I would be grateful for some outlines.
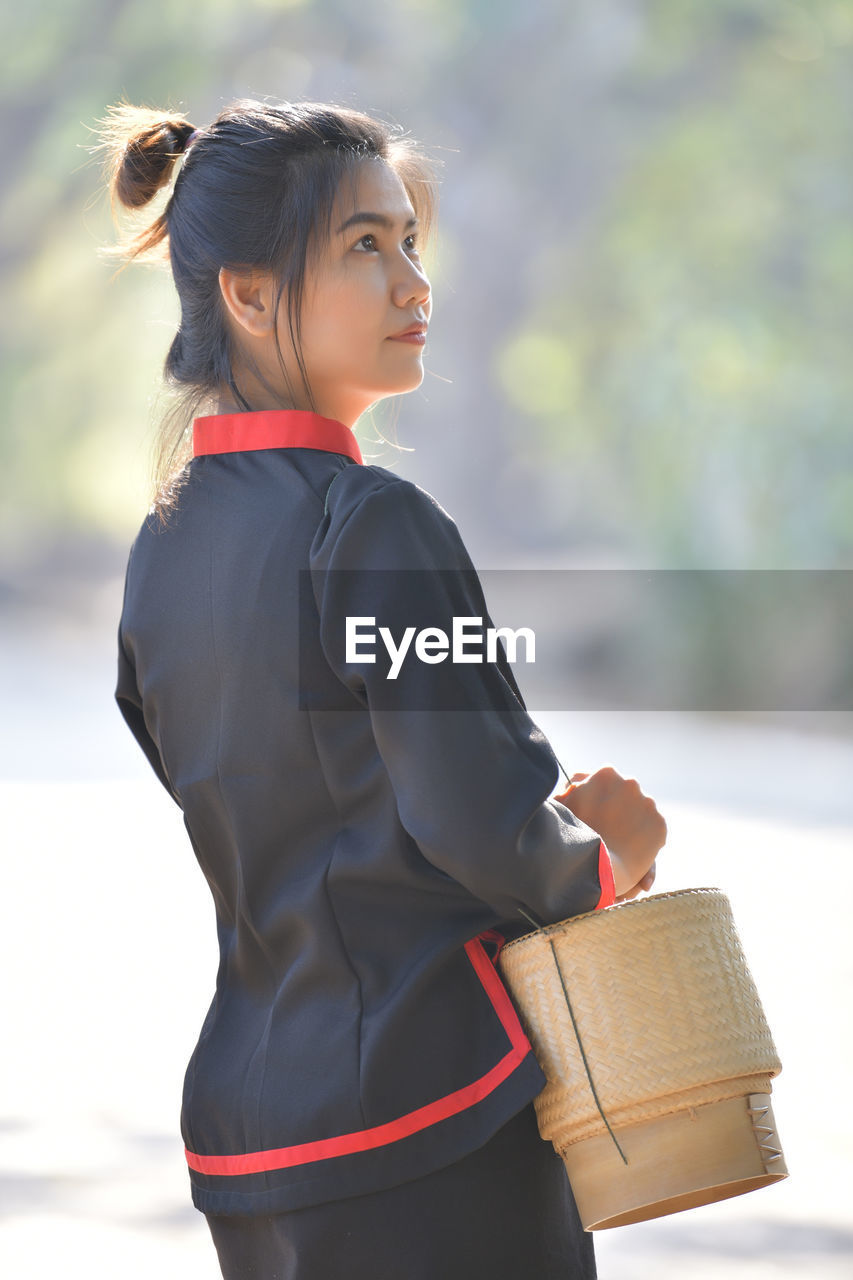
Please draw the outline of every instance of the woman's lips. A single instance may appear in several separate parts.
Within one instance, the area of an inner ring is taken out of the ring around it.
[[[389,340],[412,343],[420,345],[424,344],[426,340],[426,331],[413,331],[397,335],[392,335]]]

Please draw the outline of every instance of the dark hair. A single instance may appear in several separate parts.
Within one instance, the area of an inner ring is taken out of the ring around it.
[[[311,102],[270,104],[240,99],[224,109],[208,127],[196,130],[183,114],[117,103],[99,123],[100,142],[91,149],[104,151],[112,209],[140,210],[175,177],[168,201],[153,222],[101,253],[131,260],[168,259],[181,306],[180,324],[165,361],[165,381],[178,393],[176,403],[160,425],[157,448],[155,506],[162,512],[173,500],[191,450],[188,428],[203,404],[228,385],[243,408],[249,408],[234,382],[229,333],[218,279],[220,267],[271,269],[278,284],[277,303],[286,295],[290,336],[309,402],[315,407],[300,345],[300,315],[309,250],[328,241],[333,203],[342,179],[363,158],[386,160],[403,182],[426,238],[435,213],[436,191],[433,164],[401,130],[350,108]],[[275,339],[284,372],[283,359],[276,326]]]

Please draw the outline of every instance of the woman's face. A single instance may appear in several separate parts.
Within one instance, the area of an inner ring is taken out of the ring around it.
[[[417,218],[402,181],[387,163],[373,159],[358,164],[351,180],[342,183],[333,208],[330,239],[326,249],[307,264],[301,324],[301,346],[306,370],[318,412],[351,425],[367,408],[381,398],[415,389],[423,381],[423,343],[431,311],[430,285],[419,259]],[[284,298],[278,316],[279,338],[293,389],[302,387],[291,346]],[[419,328],[421,336],[401,338],[401,332]]]

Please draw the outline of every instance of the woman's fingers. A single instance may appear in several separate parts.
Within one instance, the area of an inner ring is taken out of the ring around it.
[[[641,891],[649,891],[653,886],[656,876],[656,861],[641,879],[638,886]]]
[[[653,863],[649,869],[644,875],[641,880],[628,891],[616,897],[615,901],[618,903],[635,899],[642,892],[648,892],[652,887],[654,883],[656,875],[656,864]]]

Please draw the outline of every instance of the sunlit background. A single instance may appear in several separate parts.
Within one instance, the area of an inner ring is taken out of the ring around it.
[[[3,693],[0,795],[4,868],[0,1079],[0,1267],[10,1276],[214,1277],[218,1272],[202,1215],[192,1208],[177,1123],[182,1075],[211,995],[216,964],[212,906],[179,818],[113,708],[114,641],[127,548],[145,512],[163,363],[178,317],[168,272],[134,265],[117,276],[96,252],[114,237],[91,129],[112,101],[179,109],[200,128],[234,97],[330,100],[400,122],[440,163],[439,233],[428,259],[435,301],[422,388],[358,424],[364,456],[425,486],[456,519],[477,567],[486,568],[853,569],[853,359],[853,4],[844,0],[210,0],[37,0],[3,8],[1,283],[0,679]],[[609,759],[653,795],[671,824],[657,888],[714,883],[729,893],[784,1066],[773,1096],[791,1175],[786,1183],[730,1202],[596,1236],[601,1278],[849,1276],[853,1259],[848,1163],[853,1131],[844,1103],[853,1039],[849,1010],[853,960],[846,913],[853,872],[853,701],[797,715],[534,711],[566,765],[587,770]],[[823,653],[853,652],[849,634],[822,636]],[[556,600],[555,615],[571,620],[572,600]]]

